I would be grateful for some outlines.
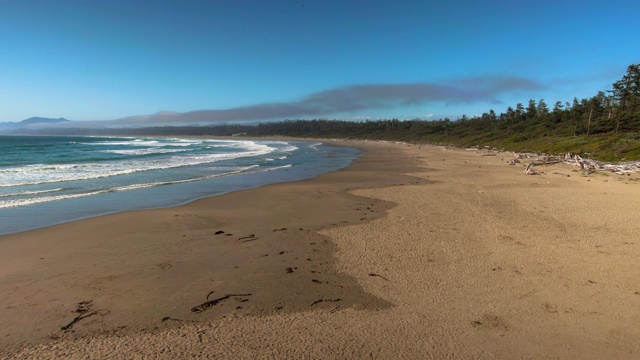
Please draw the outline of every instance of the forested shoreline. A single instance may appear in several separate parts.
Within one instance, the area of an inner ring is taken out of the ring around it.
[[[323,119],[305,120],[290,120],[249,125],[237,124],[224,124],[209,126],[169,126],[111,129],[87,129],[51,128],[37,133],[76,135],[153,135],[228,136],[235,135],[255,137],[268,136],[282,136],[306,138],[340,138],[403,141],[415,143],[428,143],[449,144],[457,146],[488,146],[508,150],[553,153],[573,152],[599,160],[611,161],[640,159],[640,64],[629,65],[625,75],[612,85],[612,89],[598,92],[594,97],[563,103],[557,100],[551,108],[544,99],[536,100],[532,99],[526,104],[519,103],[499,114],[492,110],[475,117],[464,116],[454,120],[446,118],[438,120],[403,120],[393,119],[359,122]]]

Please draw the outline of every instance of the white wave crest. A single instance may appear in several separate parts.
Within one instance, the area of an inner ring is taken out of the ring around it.
[[[118,150],[102,150],[99,152],[106,153],[110,153],[126,155],[144,155],[157,154],[170,153],[185,152],[190,150],[184,149],[173,149],[151,148],[144,148],[142,149]]]
[[[284,152],[291,152],[299,149],[299,148],[293,145],[289,145],[282,148],[278,149],[279,151]]]
[[[108,190],[99,190],[101,191],[96,191],[84,193],[53,196],[49,196],[36,198],[15,200],[0,201],[0,209],[4,208],[8,208],[29,205],[60,200],[82,197],[88,196],[95,195],[108,192]]]
[[[233,147],[239,147],[238,152],[202,154],[194,155],[185,154],[162,159],[144,160],[136,160],[113,162],[74,164],[39,164],[10,168],[0,171],[0,188],[7,187],[52,183],[103,178],[153,170],[159,170],[213,163],[224,160],[230,160],[245,157],[250,157],[268,154],[276,150],[276,148],[250,141],[235,142]]]
[[[140,189],[168,185],[185,183],[212,179],[234,175],[242,173],[253,173],[276,170],[282,168],[290,167],[292,165],[287,165],[269,168],[261,168],[257,165],[235,168],[233,170],[212,175],[181,180],[158,182],[135,184],[115,187],[108,189],[95,190],[84,193],[69,194],[25,199],[0,201],[0,209],[24,206],[42,203],[83,197],[107,193]]]
[[[58,188],[54,189],[43,190],[29,191],[24,191],[13,193],[4,194],[0,194],[0,197],[10,197],[25,196],[36,195],[46,193],[54,192],[58,192],[63,190],[63,188]]]

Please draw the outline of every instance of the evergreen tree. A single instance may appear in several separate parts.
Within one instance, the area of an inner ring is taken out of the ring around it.
[[[545,103],[544,99],[540,99],[537,106],[537,112],[538,116],[543,116],[549,113],[549,110],[546,103]]]
[[[616,113],[616,133],[621,130],[628,131],[636,128],[640,123],[640,64],[637,64],[628,66],[627,72],[622,79],[614,83],[612,93],[615,101],[619,109]]]
[[[515,111],[515,115],[518,120],[522,119],[524,115],[524,107],[522,103],[517,103]]]
[[[564,107],[561,101],[556,101],[556,102],[553,109],[553,113],[557,115],[558,114],[563,111],[563,107]]]
[[[526,119],[529,120],[535,119],[537,116],[537,108],[536,101],[532,99],[530,99],[526,111]]]

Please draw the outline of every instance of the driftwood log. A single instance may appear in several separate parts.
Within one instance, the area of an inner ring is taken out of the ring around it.
[[[79,302],[75,311],[74,312],[78,314],[71,322],[66,325],[61,327],[61,331],[67,331],[71,329],[75,324],[82,320],[95,315],[98,315],[102,317],[109,314],[109,310],[105,309],[93,310],[92,300],[87,301],[83,301]]]
[[[192,308],[191,309],[192,312],[196,313],[200,313],[206,310],[211,307],[216,305],[222,301],[226,300],[232,297],[244,297],[253,295],[249,293],[247,294],[228,294],[222,297],[216,299],[210,300],[207,301],[199,305]],[[207,297],[208,299],[208,296],[212,294],[210,292]]]
[[[524,175],[539,175],[539,173],[532,168],[535,166],[534,163],[529,163],[526,168],[524,173],[526,174]]]

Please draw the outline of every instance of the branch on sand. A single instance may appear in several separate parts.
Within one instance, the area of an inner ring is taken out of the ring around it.
[[[529,164],[528,164],[525,170],[525,175],[539,175],[539,173],[533,169],[534,165],[535,164],[531,163]]]
[[[210,300],[207,301],[199,305],[192,308],[191,309],[192,312],[196,313],[200,313],[217,304],[232,297],[244,297],[253,295],[249,293],[247,294],[227,294],[224,296],[216,299]],[[210,294],[211,295],[212,291],[207,296],[207,300]]]
[[[310,306],[313,306],[319,303],[324,302],[338,302],[342,300],[339,298],[336,299],[319,299],[313,302]]]
[[[105,316],[105,315],[109,314],[109,310],[104,309],[96,310],[92,310],[92,300],[87,301],[83,301],[79,302],[75,311],[74,312],[78,314],[71,322],[66,325],[61,327],[61,331],[67,331],[71,329],[75,324],[82,320],[95,315]]]
[[[368,276],[377,277],[379,277],[387,281],[391,281],[389,280],[385,277],[381,275],[374,273],[369,273]]]

